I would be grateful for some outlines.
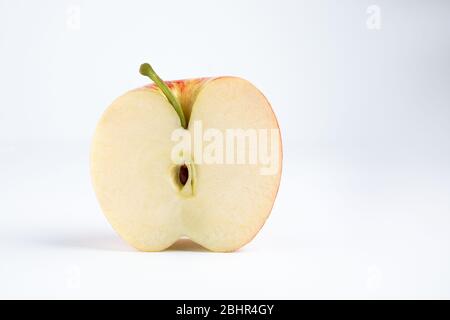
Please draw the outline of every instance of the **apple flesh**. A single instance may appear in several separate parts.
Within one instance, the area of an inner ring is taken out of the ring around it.
[[[280,184],[282,153],[280,136],[277,153],[278,171],[271,175],[261,175],[259,166],[252,164],[214,164],[196,163],[190,154],[191,162],[184,164],[174,164],[171,155],[174,142],[170,139],[173,132],[183,126],[182,118],[158,83],[130,91],[115,100],[102,116],[95,131],[91,152],[91,174],[94,188],[102,210],[113,227],[124,240],[141,251],[158,251],[166,249],[182,237],[187,237],[209,250],[223,252],[234,251],[249,242],[258,232],[270,214]],[[269,103],[260,91],[246,80],[234,77],[220,77],[168,82],[164,83],[181,108],[186,131],[192,131],[194,122],[201,121],[204,130],[210,128],[225,130],[229,128],[278,129],[278,123]]]

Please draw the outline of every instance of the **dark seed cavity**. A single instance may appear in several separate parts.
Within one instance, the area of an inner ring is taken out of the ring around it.
[[[189,171],[186,165],[181,165],[179,169],[179,179],[180,183],[184,186],[186,183],[189,177]]]

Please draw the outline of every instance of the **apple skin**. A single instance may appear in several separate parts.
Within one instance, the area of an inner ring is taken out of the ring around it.
[[[179,101],[188,122],[189,120],[193,105],[196,97],[199,91],[206,82],[214,78],[203,77],[203,78],[188,79],[178,80],[164,81],[173,94]],[[158,92],[162,94],[161,90],[154,84],[150,84],[140,88],[147,89]]]
[[[104,135],[103,123],[111,120],[120,121],[119,116],[113,111],[119,107],[109,107],[101,119],[94,138],[91,155],[91,171],[93,179],[94,188],[104,213],[113,227],[124,240],[139,250],[144,251],[160,251],[166,249],[182,236],[186,236],[195,242],[212,251],[221,252],[231,252],[237,250],[251,241],[260,231],[273,208],[279,189],[281,178],[283,155],[281,133],[279,135],[279,172],[268,195],[270,204],[262,218],[259,218],[256,229],[239,237],[238,241],[214,241],[209,242],[208,237],[199,236],[199,232],[175,232],[173,236],[163,240],[158,243],[158,239],[149,239],[138,234],[145,232],[140,229],[136,231],[124,226],[126,217],[121,222],[118,214],[112,212],[112,205],[105,203],[112,199],[111,195],[106,196],[102,189],[110,182],[97,174],[106,161],[102,149],[105,145],[114,146],[114,137],[109,136],[107,131]],[[164,81],[175,97],[179,100],[187,120],[190,120],[194,105],[198,97],[210,83],[225,81],[233,82],[247,81],[237,77],[223,76],[212,78],[201,78],[182,80]],[[270,119],[271,126],[279,130],[279,124],[274,112],[267,99],[260,91],[255,88],[265,102],[264,106],[271,115],[264,115]],[[162,95],[161,91],[154,83],[130,91],[123,96],[139,92],[150,92]],[[157,228],[166,229],[166,225],[155,226],[154,232]],[[128,106],[124,105],[119,108],[124,110]],[[199,220],[195,215],[191,215],[195,219]],[[116,150],[121,150],[119,145]],[[132,222],[136,224],[137,220]]]

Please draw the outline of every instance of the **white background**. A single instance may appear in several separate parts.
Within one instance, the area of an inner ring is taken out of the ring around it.
[[[450,298],[450,2],[446,1],[163,1],[36,1],[0,0],[0,298],[393,298]],[[99,117],[112,100],[126,91],[148,83],[137,71],[140,63],[149,61],[165,80],[236,74],[251,81],[269,98],[278,117],[284,141],[284,165],[282,182],[272,215],[254,241],[236,253],[226,254],[209,253],[189,242],[180,242],[164,253],[140,253],[131,248],[116,235],[100,211],[91,186],[88,167],[90,140]]]

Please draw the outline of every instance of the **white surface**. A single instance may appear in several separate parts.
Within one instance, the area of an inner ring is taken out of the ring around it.
[[[380,31],[366,28],[366,9],[372,2],[342,2],[339,7],[331,2],[267,1],[212,2],[208,1],[124,2],[120,5],[102,1],[77,2],[1,0],[0,5],[0,116],[0,298],[446,298],[450,298],[450,124],[449,3],[445,1],[378,1],[382,19]],[[255,240],[235,254],[217,254],[206,252],[186,241],[161,254],[136,252],[119,239],[102,216],[91,187],[88,169],[89,140],[101,112],[118,94],[147,82],[136,71],[141,62],[150,61],[165,79],[228,74],[243,76],[256,84],[272,102],[282,129],[285,154],[282,184],[272,215]],[[68,11],[80,9],[80,25],[66,24]],[[162,25],[167,35],[156,30]]]

